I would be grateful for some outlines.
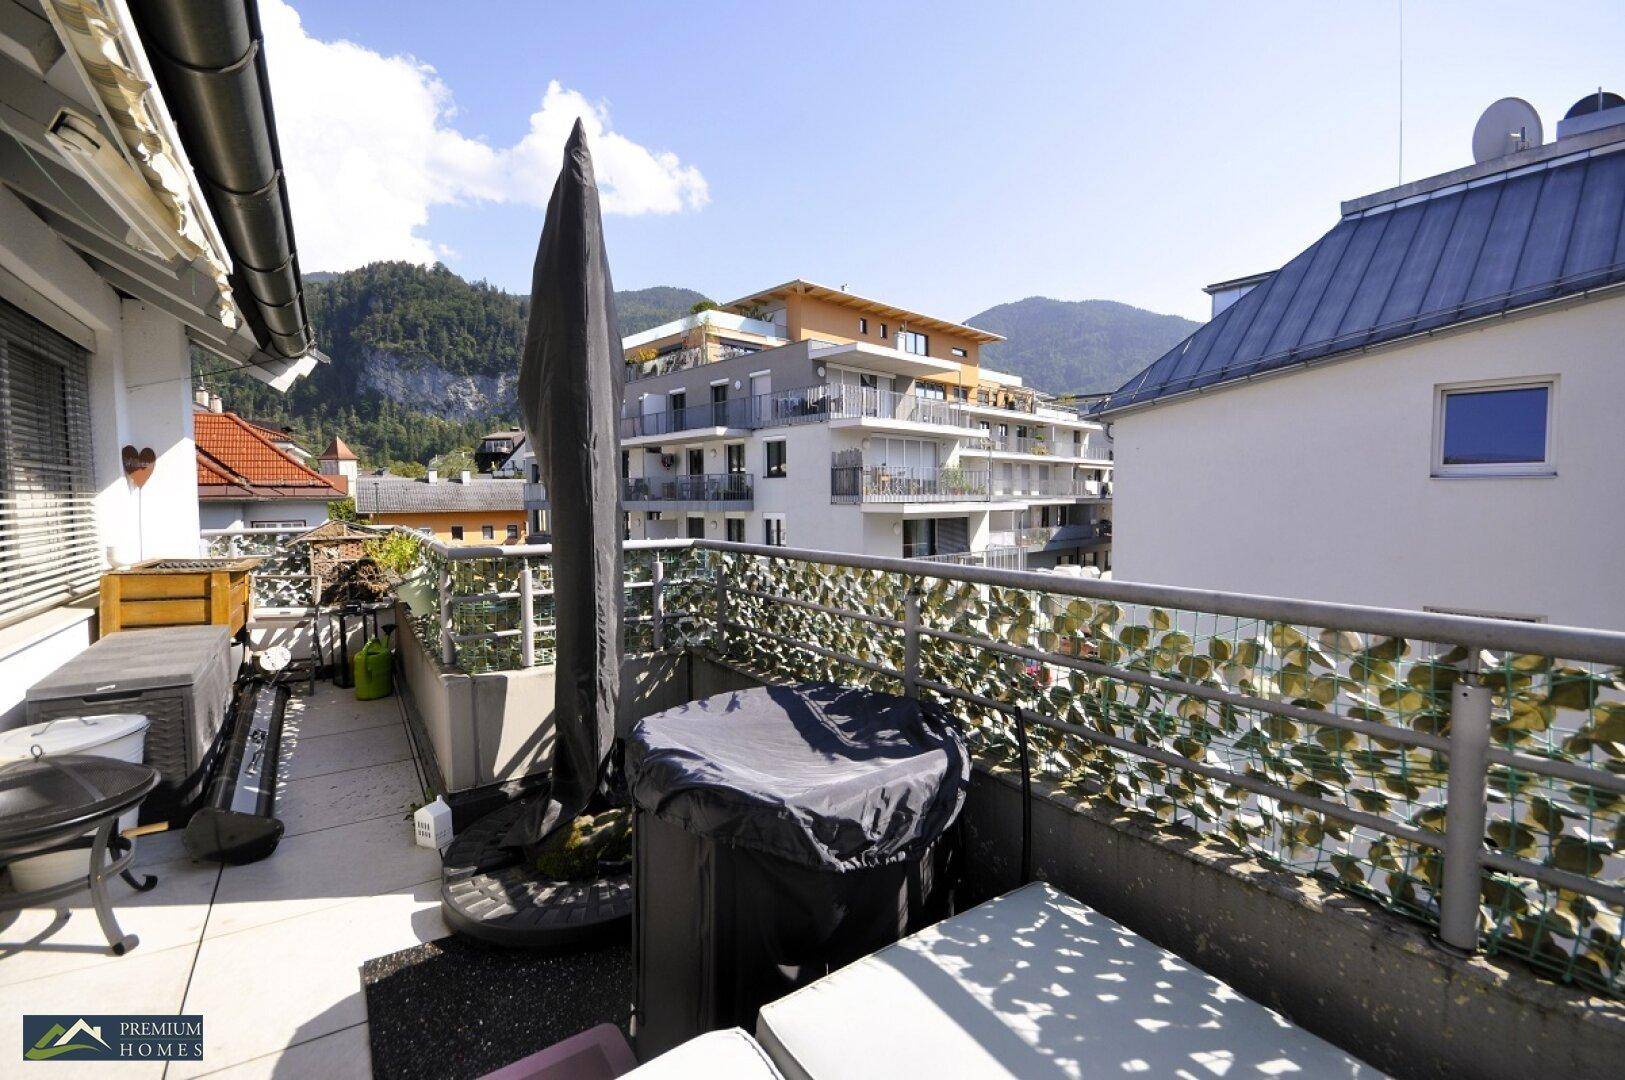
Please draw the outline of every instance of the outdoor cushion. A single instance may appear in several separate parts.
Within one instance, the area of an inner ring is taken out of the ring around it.
[[[1382,1074],[1045,883],[1034,883],[928,928],[762,1008],[756,1031],[762,1046],[789,1080],[876,1077],[975,1077],[1216,1076],[1372,1077]]]
[[[710,1032],[692,1039],[664,1053],[625,1075],[640,1080],[784,1080],[755,1039],[738,1027]]]

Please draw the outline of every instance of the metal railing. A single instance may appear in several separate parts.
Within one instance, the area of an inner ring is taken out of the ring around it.
[[[752,429],[849,419],[880,419],[952,428],[967,434],[976,434],[979,426],[955,403],[874,388],[818,384],[713,403],[706,403],[624,417],[620,421],[620,438],[671,435],[686,431],[716,428]]]
[[[625,439],[647,436],[663,436],[696,429],[723,428],[739,429],[756,427],[754,401],[746,397],[719,402],[710,402],[626,417],[620,420],[620,438]]]
[[[1621,986],[1621,813],[1625,808],[1625,634],[905,560],[701,541],[717,579],[712,650],[773,682],[826,677],[936,696],[966,720],[983,751],[1025,761],[1029,770],[1322,879],[1434,924],[1448,946],[1516,954],[1554,974],[1616,992]]]
[[[627,478],[623,483],[623,503],[661,502],[730,503],[750,503],[753,499],[753,479],[749,473],[719,473],[715,474],[679,475]]]
[[[1625,907],[1625,633],[1053,575],[927,559],[887,558],[695,539],[626,543],[627,650],[695,650],[770,682],[830,680],[931,697],[959,716],[977,753],[1134,815],[1316,878],[1430,924],[1448,947],[1515,955],[1559,978],[1619,994],[1625,965],[1618,926]],[[551,653],[551,545],[456,548],[409,533],[422,553],[413,620],[426,643],[446,663],[477,671],[547,663]]]
[[[1006,476],[995,469],[991,474],[991,493],[995,497],[1032,498],[1094,498],[1103,496],[1104,490],[1102,482],[1068,477],[1024,477],[1018,474]]]
[[[262,556],[263,560],[250,576],[255,608],[304,610],[314,606],[314,576],[311,571],[308,548],[286,542],[309,531],[313,526],[293,527],[247,527],[200,530],[201,552],[205,557]]]
[[[836,465],[831,468],[831,500],[837,503],[892,503],[986,501],[989,497],[989,473],[953,467],[900,468],[885,466],[856,466]]]
[[[905,551],[905,556],[911,560],[963,566],[979,566],[1015,570],[1025,570],[1027,565],[1027,548],[1021,546],[991,542],[981,550],[942,554],[911,554]]]

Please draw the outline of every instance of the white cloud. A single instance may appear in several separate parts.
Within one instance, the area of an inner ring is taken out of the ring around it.
[[[261,10],[279,134],[304,270],[341,270],[384,258],[431,263],[450,249],[423,234],[431,205],[482,202],[546,205],[568,133],[579,116],[586,124],[605,213],[674,213],[702,207],[710,200],[704,175],[669,152],[651,150],[612,130],[607,106],[551,80],[523,138],[510,147],[495,147],[457,131],[452,93],[431,67],[409,56],[386,56],[348,41],[320,41],[305,32],[297,12],[282,0],[266,0]]]

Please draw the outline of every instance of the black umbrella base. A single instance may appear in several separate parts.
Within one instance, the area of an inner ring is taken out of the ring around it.
[[[500,847],[501,838],[524,811],[524,801],[510,804],[476,822],[455,839],[443,856],[442,915],[453,931],[501,947],[570,951],[628,938],[633,904],[630,870],[593,880],[556,881],[523,861],[516,850]]]

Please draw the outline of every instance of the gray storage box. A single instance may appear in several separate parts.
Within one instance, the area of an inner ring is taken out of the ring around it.
[[[163,782],[148,802],[158,818],[170,813],[189,792],[224,722],[233,683],[229,631],[225,626],[186,626],[123,631],[105,637],[32,687],[26,694],[26,715],[31,724],[56,718],[112,712],[135,712],[150,717],[143,760],[159,770]]]

